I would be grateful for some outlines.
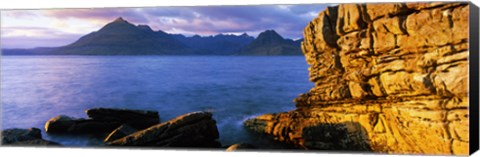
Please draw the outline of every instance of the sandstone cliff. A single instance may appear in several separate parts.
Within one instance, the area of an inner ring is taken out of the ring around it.
[[[302,50],[310,67],[310,80],[316,84],[309,92],[295,99],[297,109],[291,112],[264,115],[245,121],[246,127],[273,137],[277,140],[294,144],[304,149],[366,150],[385,153],[430,154],[468,154],[469,135],[468,130],[469,123],[468,118],[468,19],[469,7],[468,3],[455,3],[435,2],[433,3],[395,3],[373,4],[344,4],[334,7],[330,7],[308,24],[304,31],[305,40],[302,44]]]

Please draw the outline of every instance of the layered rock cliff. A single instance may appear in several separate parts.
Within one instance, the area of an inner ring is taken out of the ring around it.
[[[302,50],[310,67],[310,80],[316,84],[311,90],[295,99],[297,109],[289,112],[263,115],[246,121],[245,126],[255,131],[267,134],[279,141],[295,144],[299,147],[307,149],[366,150],[385,153],[430,154],[468,154],[469,135],[468,106],[468,19],[469,7],[468,3],[455,3],[435,2],[433,3],[394,3],[372,4],[343,4],[325,9],[305,29]]]

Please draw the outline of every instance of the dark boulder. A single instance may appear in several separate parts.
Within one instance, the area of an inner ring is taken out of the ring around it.
[[[126,136],[131,134],[137,131],[139,131],[138,130],[127,124],[124,124],[122,125],[110,133],[104,141],[106,142],[110,142]]]
[[[52,118],[46,122],[45,127],[46,132],[49,133],[92,133],[90,134],[105,133],[110,132],[121,125],[123,124],[119,122],[109,121],[101,121],[89,119],[85,119],[79,118],[80,119],[70,117],[63,115]]]
[[[104,108],[92,108],[94,109],[89,109],[85,111],[89,117],[93,119],[93,120],[104,121],[111,121],[115,122],[126,123],[138,129],[143,129],[157,124],[160,123],[160,119],[157,111],[137,110],[120,109]]]
[[[12,129],[9,129],[3,130],[1,134],[2,138],[2,145],[37,145],[35,146],[42,145],[56,145],[58,146],[59,144],[54,142],[43,140],[41,134],[41,130],[37,128],[21,129],[16,128]]]
[[[221,147],[220,143],[216,140],[220,137],[216,125],[216,121],[212,118],[212,114],[208,112],[194,112],[183,115],[169,121],[159,124],[153,126],[144,130],[139,131],[132,134],[109,143],[108,144],[112,146],[147,146],[170,147],[192,147],[215,148]]]
[[[234,144],[230,146],[225,150],[227,151],[231,151],[244,150],[255,149],[256,147],[250,144],[244,143],[237,143],[239,144]]]
[[[3,130],[1,135],[2,137],[2,144],[7,144],[16,142],[21,141],[32,140],[41,138],[41,133],[40,129],[36,128],[22,129],[15,128],[13,129],[9,129]]]

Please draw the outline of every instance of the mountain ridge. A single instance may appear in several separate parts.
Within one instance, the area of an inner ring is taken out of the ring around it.
[[[108,23],[96,31],[91,32],[83,36],[71,43],[63,46],[55,47],[41,47],[29,49],[2,49],[2,55],[250,55],[249,53],[245,53],[249,45],[259,38],[262,40],[268,40],[260,35],[256,38],[244,33],[240,35],[226,34],[221,33],[213,36],[203,36],[195,35],[190,37],[180,34],[170,34],[160,30],[155,31],[150,26],[142,24],[136,25],[129,22],[121,17],[119,17]],[[278,47],[289,47],[286,41],[294,42],[290,39],[284,39],[273,30],[268,30],[260,34],[273,31],[277,36],[271,39],[279,40],[274,43],[281,44],[276,46]],[[274,51],[283,51],[276,54],[281,55],[285,54],[284,49],[269,49],[274,47],[271,44],[262,49],[269,52]],[[261,42],[253,45],[256,49],[251,49],[259,52],[258,47],[262,47]],[[256,52],[252,52],[251,55],[268,55],[276,53],[267,53],[263,54]],[[298,44],[298,51],[300,48],[300,44]]]

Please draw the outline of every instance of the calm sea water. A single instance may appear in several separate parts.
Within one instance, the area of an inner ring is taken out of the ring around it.
[[[75,117],[88,118],[83,110],[99,107],[150,110],[158,111],[162,122],[183,114],[195,111],[211,111],[216,119],[222,145],[228,145],[241,142],[251,143],[255,145],[273,144],[268,140],[251,133],[243,127],[242,122],[248,118],[267,113],[290,111],[295,108],[292,100],[300,94],[308,91],[314,85],[308,81],[308,67],[303,56],[259,57],[233,56],[1,56],[1,105],[2,125],[3,129],[12,128],[25,128],[36,127],[42,129],[44,138],[69,146],[94,146],[103,144],[99,137],[83,136],[50,135],[44,133],[44,124],[49,118],[63,114]]]

